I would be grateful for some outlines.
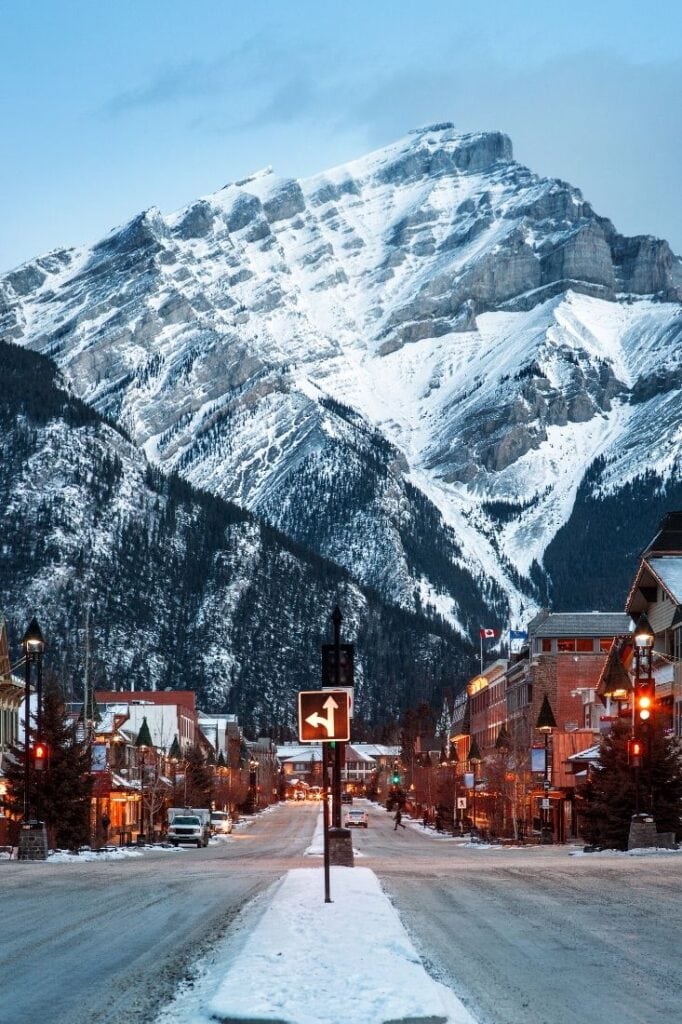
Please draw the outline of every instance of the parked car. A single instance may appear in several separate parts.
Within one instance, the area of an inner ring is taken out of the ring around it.
[[[180,843],[195,845],[199,848],[207,846],[210,834],[209,825],[202,823],[201,816],[194,814],[175,814],[170,823],[167,833],[167,839],[172,845],[177,847]]]
[[[361,827],[368,828],[368,816],[365,810],[360,809],[346,808],[344,815],[344,827]]]
[[[351,793],[347,792],[342,792],[341,797],[341,803],[353,804],[353,797]]]
[[[222,835],[231,834],[233,827],[233,823],[230,813],[216,811],[211,813],[210,820],[210,824],[211,832],[215,835]]]

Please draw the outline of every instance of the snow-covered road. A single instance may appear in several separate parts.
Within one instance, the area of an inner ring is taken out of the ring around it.
[[[678,953],[682,942],[682,853],[659,852],[637,857],[611,853],[584,855],[567,847],[475,848],[424,836],[411,829],[395,831],[386,811],[373,811],[367,835],[358,837],[357,844],[367,856],[360,863],[375,870],[432,975],[451,987],[480,1024],[634,1024],[674,1024],[682,1018],[682,962]]]
[[[319,804],[295,804],[273,809],[226,843],[204,850],[152,853],[120,862],[61,864],[0,863],[0,889],[3,910],[0,937],[0,1024],[99,1024],[214,1020],[217,1004],[233,1007],[232,993],[248,991],[249,985],[223,982],[242,976],[251,978],[261,1001],[282,1010],[310,987],[310,964],[316,966],[316,991],[330,992],[339,974],[363,1004],[353,1003],[353,1021],[375,1024],[384,1002],[394,1021],[401,994],[412,1021],[419,1002],[403,968],[381,972],[379,950],[416,965],[408,939],[399,937],[401,925],[381,908],[381,894],[368,875],[376,873],[430,974],[451,989],[480,1024],[677,1024],[682,997],[682,853],[581,855],[568,847],[472,847],[425,832],[415,822],[395,832],[391,815],[369,803],[370,828],[353,833],[358,865],[371,872],[349,872],[349,886],[333,910],[343,923],[341,942],[324,956],[308,902],[301,903],[301,885],[322,905],[322,880],[306,881],[312,869],[321,873],[320,857],[304,856],[318,819]],[[169,999],[200,954],[211,952],[199,962],[198,980],[170,1010]],[[280,940],[292,923],[296,939],[280,948],[271,935],[273,920]],[[340,1006],[338,1024],[350,1019],[348,1009]],[[345,912],[342,897],[353,897]],[[272,885],[287,875],[291,883]],[[452,1021],[467,1016],[453,1010]],[[262,968],[271,955],[273,967]]]
[[[281,806],[260,816],[247,829],[208,849],[151,852],[119,861],[56,863],[0,862],[0,1024],[140,1024],[151,1020],[187,974],[188,965],[222,935],[246,903],[293,867],[310,867],[302,855],[312,836],[319,805]]]

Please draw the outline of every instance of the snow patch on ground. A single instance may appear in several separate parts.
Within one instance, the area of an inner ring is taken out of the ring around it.
[[[226,960],[217,952],[212,963],[193,987],[185,989],[157,1019],[156,1024],[206,1024],[210,1021],[269,1021],[290,1024],[382,1024],[405,1021],[450,1024],[476,1024],[473,1018],[451,991],[428,975],[398,916],[372,871],[366,868],[331,868],[331,904],[325,904],[322,869],[294,869],[271,888],[259,905],[267,907],[237,951],[228,936],[222,947]],[[361,937],[362,941],[349,940],[349,936]]]

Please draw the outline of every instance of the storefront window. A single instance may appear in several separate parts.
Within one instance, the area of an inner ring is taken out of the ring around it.
[[[563,653],[570,652],[574,652],[576,648],[576,643],[575,638],[559,638],[557,642],[557,647],[558,651]]]
[[[592,638],[578,638],[576,641],[576,651],[584,653],[591,653],[593,650],[593,642]]]

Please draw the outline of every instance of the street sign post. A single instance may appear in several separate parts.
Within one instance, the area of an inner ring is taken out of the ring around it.
[[[349,697],[347,692],[342,690],[326,691],[299,691],[298,696],[298,711],[299,741],[304,742],[317,742],[346,741],[350,739],[349,722]]]

